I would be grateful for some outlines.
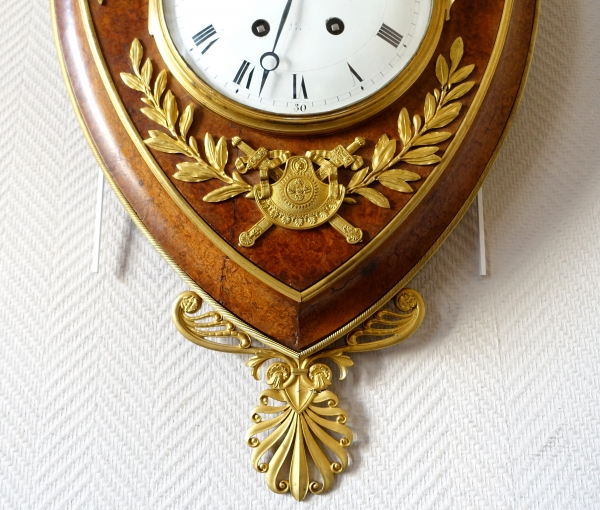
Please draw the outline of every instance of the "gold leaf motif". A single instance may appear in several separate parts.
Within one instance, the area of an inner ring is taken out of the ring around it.
[[[146,85],[149,85],[152,79],[153,69],[152,62],[148,59],[146,59],[141,71],[141,78]]]
[[[417,181],[421,179],[420,175],[416,173],[404,170],[393,169],[395,170],[390,170],[383,173],[380,177],[386,177],[391,178],[391,177],[400,179],[404,181]]]
[[[120,75],[123,81],[128,87],[140,92],[144,92],[144,85],[142,81],[134,75],[127,73],[122,72]]]
[[[250,186],[243,186],[239,184],[233,184],[231,185],[222,187],[215,190],[206,195],[202,200],[206,202],[215,203],[222,202],[249,191]]]
[[[425,120],[425,124],[428,124],[434,116],[435,114],[437,104],[434,96],[429,93],[426,96],[424,112]]]
[[[218,167],[220,171],[223,171],[228,159],[228,155],[227,142],[225,138],[221,137],[218,142],[216,146],[215,155],[215,162]]]
[[[346,355],[342,352],[335,352],[328,355],[327,354],[327,358],[335,362],[339,369],[340,373],[339,379],[344,380],[347,376],[347,369],[353,366],[354,364],[350,357]]]
[[[164,105],[164,111],[165,109],[167,123],[170,130],[173,130],[177,121],[179,115],[178,110],[177,104],[174,96],[170,90],[165,94]]]
[[[421,132],[422,120],[420,116],[421,115],[415,115],[413,118],[413,124],[414,130],[416,135]]]
[[[465,95],[474,87],[475,83],[474,81],[469,81],[471,82],[466,82],[459,85],[455,88],[449,92],[445,99],[445,103],[447,103],[459,99]]]
[[[451,48],[450,56],[452,64],[450,70],[450,75],[452,75],[456,70],[462,59],[464,52],[464,43],[461,37],[458,37],[454,42]]]
[[[441,162],[441,157],[434,155],[418,158],[406,158],[405,161],[407,163],[418,166],[424,166],[436,164]]]
[[[182,150],[175,140],[171,139],[167,136],[166,137],[160,136],[162,137],[152,137],[143,141],[145,144],[154,149],[161,152],[173,154],[178,154],[182,153]]]
[[[454,103],[439,110],[429,125],[429,129],[438,129],[446,126],[456,119],[461,111],[462,105],[459,103]]]
[[[458,70],[453,74],[451,76],[449,82],[450,85],[464,81],[473,71],[475,66],[473,65],[469,65]]]
[[[193,120],[194,109],[192,103],[185,108],[180,120],[179,128],[181,135],[185,138],[192,124]]]
[[[215,170],[207,164],[184,162],[186,163],[179,163],[176,167],[180,170],[172,176],[179,180],[190,183],[195,183],[217,178]]]
[[[375,147],[374,152],[374,157],[381,152],[389,141],[389,137],[385,134],[383,134],[379,139]]]
[[[389,140],[381,144],[382,146],[380,150],[376,150],[372,161],[373,171],[377,172],[384,168],[392,159],[396,151],[396,140]]]
[[[189,142],[188,142],[190,147],[194,153],[194,154],[199,155],[199,149],[197,141],[195,137],[194,136],[190,136],[189,138]]]
[[[159,111],[152,107],[144,107],[146,108],[141,108],[141,112],[153,121],[158,124],[168,129],[168,124],[164,115],[161,111]]]
[[[436,89],[426,95],[424,109],[424,124],[419,114],[413,116],[411,129],[408,111],[402,108],[398,122],[399,135],[403,146],[395,158],[396,147],[392,150],[392,142],[385,134],[381,136],[374,150],[372,171],[361,171],[359,176],[354,176],[348,185],[347,194],[361,194],[377,204],[383,203],[378,196],[361,191],[377,181],[389,188],[404,192],[413,192],[413,188],[407,184],[408,180],[397,175],[393,176],[385,172],[397,163],[402,162],[412,165],[424,166],[438,164],[442,159],[436,154],[439,150],[438,144],[445,142],[452,136],[452,132],[432,131],[446,126],[455,120],[461,112],[462,104],[453,102],[462,97],[472,89],[475,83],[469,82],[454,86],[464,80],[473,70],[475,66],[466,66],[456,72],[464,51],[464,45],[460,37],[452,44],[451,57],[452,67],[448,68],[448,62],[442,54],[436,60],[436,75],[441,85],[441,89]]]
[[[390,209],[390,204],[387,198],[381,193],[373,188],[362,187],[356,189],[355,192],[363,196],[376,205],[380,207]]]
[[[246,364],[246,366],[251,368],[251,374],[257,381],[260,380],[260,376],[259,371],[262,365],[269,360],[273,359],[273,353],[268,350],[259,350],[255,352],[255,354]]]
[[[383,134],[378,140],[378,141],[375,148],[375,153],[376,153],[383,150],[385,146],[389,141],[389,137],[385,134]]]
[[[206,156],[209,162],[215,169],[220,170],[220,167],[217,162],[216,155],[216,148],[213,137],[210,133],[206,133],[204,140],[204,145]]]
[[[242,177],[239,172],[235,171],[234,170],[232,174],[233,180],[233,181],[245,187],[246,192],[247,191],[252,189],[252,187],[248,185],[244,179]]]
[[[400,114],[398,123],[399,133],[400,138],[404,144],[407,144],[412,137],[412,134],[410,118],[407,109],[403,108]]]
[[[406,182],[398,178],[394,177],[389,177],[384,174],[378,177],[378,181],[384,186],[393,190],[400,192],[407,193],[411,193],[415,190]]]
[[[167,134],[163,132],[156,130],[152,130],[148,132],[152,138],[158,138],[166,142],[174,143],[179,149],[179,150],[183,150],[183,146],[182,148],[178,139],[172,138]]]
[[[448,82],[449,70],[447,62],[443,55],[439,55],[436,65],[436,75],[442,87],[446,86]],[[440,98],[435,98],[438,100]]]
[[[152,62],[148,58],[140,71],[139,66],[143,56],[143,49],[139,40],[135,39],[130,50],[130,56],[135,76],[128,73],[122,73],[122,79],[127,86],[144,94],[142,101],[148,106],[141,109],[142,113],[154,122],[167,129],[171,136],[160,131],[149,130],[150,138],[144,141],[148,146],[160,152],[175,154],[181,154],[194,160],[195,162],[180,163],[173,177],[184,182],[199,182],[210,179],[217,179],[230,186],[235,181],[224,172],[228,157],[227,142],[222,137],[216,147],[211,136],[207,133],[210,140],[207,144],[207,156],[211,162],[212,168],[203,160],[195,136],[186,138],[193,122],[194,110],[192,103],[185,108],[180,119],[176,98],[170,90],[165,93],[167,82],[167,74],[165,70],[160,71],[152,87],[151,83],[153,71]],[[237,174],[235,186],[226,187],[224,191],[216,190],[208,195],[208,201],[218,201],[251,191],[252,187]]]
[[[412,150],[405,155],[406,160],[409,158],[415,159],[416,158],[421,158],[432,155],[439,151],[439,148],[434,146],[428,146]]]
[[[162,70],[158,75],[154,87],[154,96],[159,102],[166,88],[167,80],[167,74],[165,70]]]
[[[365,169],[360,170],[354,174],[348,185],[348,188],[351,189],[358,185],[358,184],[362,182],[368,173],[369,169],[369,167],[363,168]]]
[[[140,74],[140,66],[143,54],[143,50],[140,41],[136,38],[133,43],[130,49],[130,58],[133,70],[136,74]]]
[[[424,145],[433,145],[441,143],[449,139],[453,134],[449,132],[431,132],[433,133],[428,133],[416,138],[413,144],[417,146]]]

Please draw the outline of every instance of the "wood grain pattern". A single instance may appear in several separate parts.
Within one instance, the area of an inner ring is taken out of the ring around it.
[[[429,195],[386,242],[346,278],[308,302],[298,303],[286,298],[235,264],[208,240],[167,195],[139,155],[113,109],[87,47],[76,0],[66,0],[56,6],[62,51],[79,107],[101,155],[122,192],[152,234],[175,261],[198,285],[236,316],[282,344],[299,351],[322,340],[371,306],[403,279],[438,240],[477,185],[500,138],[519,90],[529,49],[535,11],[535,0],[524,0],[515,5],[506,46],[495,77],[480,112],[458,152]],[[328,225],[311,231],[297,232],[273,228],[251,249],[237,248],[237,236],[262,217],[254,201],[240,199],[218,204],[203,203],[202,197],[220,185],[214,182],[188,184],[172,179],[174,185],[212,228],[253,263],[296,290],[303,290],[323,279],[365,246],[351,246]],[[240,136],[254,147],[285,148],[298,155],[312,149],[330,149],[340,143],[346,145],[358,135],[370,141],[360,154],[370,157],[374,144],[382,133],[397,137],[397,116],[403,106],[413,113],[421,113],[426,93],[437,87],[433,61],[412,88],[385,112],[350,130],[316,138],[279,138],[229,123],[207,110],[198,111],[191,131],[201,139],[205,132],[229,138]],[[157,128],[140,111],[139,94],[125,87],[118,74],[130,68],[128,55],[131,42],[137,36],[142,42],[146,53],[160,70],[166,68],[147,32],[147,2],[90,3],[95,27],[113,81],[139,133]],[[472,79],[480,82],[492,52],[504,4],[501,0],[462,0],[456,3],[435,55],[448,53],[453,40],[460,35],[466,44],[463,62],[477,65]],[[341,216],[364,230],[366,243],[375,236],[400,211],[411,197],[377,186],[392,202],[391,210],[381,209],[360,197],[358,206],[343,205]],[[152,153],[170,177],[176,171],[177,157],[160,153]],[[172,78],[168,84],[183,105],[192,101]],[[430,169],[425,167],[412,168],[426,178]],[[474,97],[475,89],[462,101],[468,106]],[[463,114],[447,130],[457,131]],[[238,156],[230,144],[231,162]],[[350,173],[343,173],[342,182],[350,180]]]

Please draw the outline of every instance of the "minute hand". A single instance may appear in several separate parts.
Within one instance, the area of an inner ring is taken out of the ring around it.
[[[284,26],[288,17],[291,6],[293,0],[288,0],[281,18],[275,42],[272,51],[264,54],[261,58],[261,66],[264,68],[259,95],[261,94],[267,79],[271,71],[275,70],[279,65],[280,61],[278,56],[275,52],[276,48]],[[263,59],[268,56],[270,56],[276,59],[275,66],[270,68],[265,68],[263,63]]]
[[[294,0],[288,0],[283,13],[282,16],[273,48],[272,52],[273,51],[274,53],[278,43],[278,42],[290,11],[292,2]]]

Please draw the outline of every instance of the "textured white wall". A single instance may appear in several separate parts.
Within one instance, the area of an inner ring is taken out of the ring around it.
[[[425,296],[430,312],[422,329],[405,344],[387,352],[357,355],[348,381],[336,386],[358,438],[351,450],[353,464],[329,495],[304,503],[316,508],[414,508],[583,509],[600,508],[600,319],[599,315],[600,113],[600,3],[596,0],[544,1],[537,50],[522,107],[485,189],[491,276],[477,277],[476,216],[472,211],[411,285]],[[264,384],[253,381],[241,358],[203,351],[176,334],[169,318],[170,303],[185,287],[135,229],[107,188],[100,275],[90,273],[97,168],[69,104],[54,50],[47,0],[20,2],[3,2],[0,11],[0,171],[0,507],[5,508],[299,508],[291,498],[272,495],[249,464],[249,450],[243,442],[250,412]]]

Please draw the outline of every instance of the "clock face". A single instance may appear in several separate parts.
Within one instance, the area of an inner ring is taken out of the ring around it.
[[[323,3],[312,0],[220,0],[163,0],[163,11],[169,35],[178,52],[193,72],[207,85],[235,103],[261,111],[284,116],[312,116],[335,111],[367,99],[383,89],[403,71],[417,53],[427,34],[432,18],[434,0],[329,0]]]

